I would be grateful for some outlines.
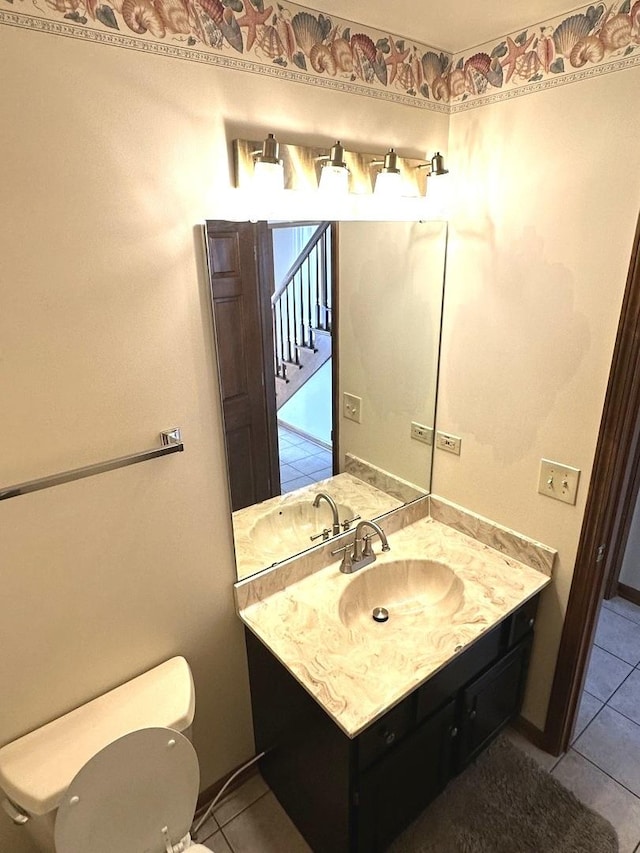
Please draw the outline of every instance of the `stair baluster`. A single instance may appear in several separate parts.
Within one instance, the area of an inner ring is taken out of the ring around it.
[[[282,300],[278,300],[273,307],[274,315],[274,348],[276,360],[276,375],[287,381],[286,371],[286,367],[284,363],[284,332],[283,321]]]
[[[276,376],[289,383],[288,365],[304,367],[299,354],[302,349],[317,352],[316,331],[331,332],[331,276],[330,223],[320,223],[272,297],[272,308],[275,366]]]

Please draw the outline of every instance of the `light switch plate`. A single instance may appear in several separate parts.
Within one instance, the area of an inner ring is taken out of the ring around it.
[[[362,401],[360,397],[345,392],[343,395],[343,416],[348,419],[361,424],[361,411]]]
[[[541,459],[538,489],[538,493],[575,506],[580,473],[580,469],[549,460]]]
[[[459,456],[461,452],[461,438],[457,436],[439,431],[436,434],[436,448],[452,453]]]
[[[428,427],[415,422],[411,422],[411,438],[431,446],[433,443],[433,428]]]

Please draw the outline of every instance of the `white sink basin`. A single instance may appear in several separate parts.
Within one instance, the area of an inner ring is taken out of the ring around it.
[[[388,613],[388,618],[384,625],[417,624],[433,625],[449,619],[464,603],[464,584],[451,568],[444,563],[434,560],[404,559],[393,561],[378,562],[356,574],[342,594],[339,601],[339,615],[342,622],[348,629],[364,626],[374,629],[382,627],[373,618],[374,608],[385,608]]]
[[[312,503],[313,497],[302,500],[286,503],[274,508],[257,520],[250,531],[251,542],[259,549],[270,555],[274,561],[287,558],[301,550],[305,550],[322,542],[322,537],[311,542],[311,537],[321,533],[325,528],[332,530],[333,516],[330,506],[323,500],[316,509]],[[351,518],[356,514],[351,507],[343,504],[337,504],[340,522]]]

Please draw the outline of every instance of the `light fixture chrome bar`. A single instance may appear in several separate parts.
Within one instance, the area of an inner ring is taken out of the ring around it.
[[[179,427],[160,433],[162,446],[126,456],[33,480],[6,488],[0,490],[0,501],[81,479],[138,463],[185,450],[181,437],[181,432]]]
[[[278,155],[283,163],[285,188],[300,190],[317,190],[323,165],[330,162],[339,154],[339,163],[348,169],[350,176],[350,191],[357,194],[372,194],[376,173],[371,167],[376,163],[383,166],[386,155],[345,150],[341,143],[335,143],[331,149],[291,144],[280,142]],[[433,164],[422,159],[400,157],[394,150],[395,158],[394,168],[400,170],[403,195],[425,196],[427,175]],[[235,186],[245,189],[252,189],[254,184],[255,151],[261,151],[262,143],[254,140],[234,139],[233,144]]]

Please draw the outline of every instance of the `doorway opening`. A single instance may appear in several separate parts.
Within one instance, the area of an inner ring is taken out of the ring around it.
[[[282,495],[332,476],[335,427],[334,384],[336,358],[334,329],[335,287],[335,229],[330,222],[270,223],[273,249],[274,287],[271,299],[280,488]]]
[[[216,347],[231,505],[233,512],[331,476],[337,469],[337,405],[336,396],[338,369],[337,336],[337,227],[334,222],[287,223],[207,221],[204,230]]]
[[[598,749],[602,749],[603,723],[615,714],[620,715],[622,728],[628,729],[626,743],[615,751],[640,756],[640,716],[637,722],[614,706],[628,703],[628,694],[640,677],[633,642],[640,639],[638,613],[633,605],[619,597],[619,578],[625,552],[633,544],[629,533],[640,488],[640,217],[637,226],[607,390],[574,573],[557,662],[542,746],[556,755],[566,751],[573,739],[577,745],[590,731],[593,736],[600,727]],[[619,683],[604,684],[604,678],[610,679],[614,664],[623,676]],[[636,774],[638,787],[640,795],[640,775]],[[614,637],[622,631],[624,638]],[[581,732],[586,719],[587,727]]]

